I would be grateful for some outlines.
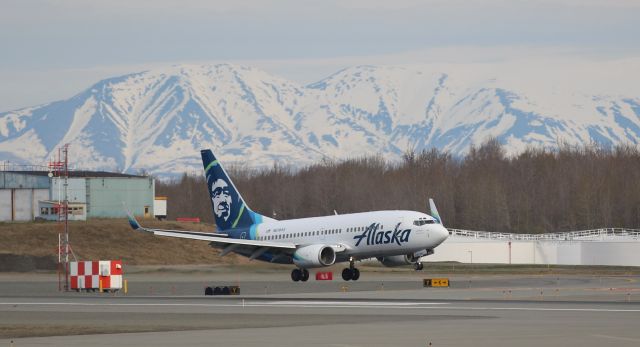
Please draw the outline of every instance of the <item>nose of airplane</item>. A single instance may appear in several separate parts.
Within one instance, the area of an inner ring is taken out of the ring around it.
[[[446,240],[449,236],[449,232],[444,226],[440,225],[438,225],[436,229],[436,237],[437,237],[439,241],[438,244],[440,244]]]

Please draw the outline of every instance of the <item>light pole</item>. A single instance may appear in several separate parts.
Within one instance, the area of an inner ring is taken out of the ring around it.
[[[472,250],[470,250],[466,251],[470,254],[470,263],[473,264],[473,261]]]

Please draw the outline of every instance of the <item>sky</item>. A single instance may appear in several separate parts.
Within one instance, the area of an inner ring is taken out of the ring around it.
[[[181,63],[212,63],[227,62],[254,66],[304,84],[315,82],[344,67],[365,64],[401,65],[434,62],[451,63],[558,57],[603,60],[640,58],[640,0],[398,0],[388,1],[366,0],[284,0],[280,1],[236,0],[1,0],[0,5],[0,112],[68,98],[103,78]]]

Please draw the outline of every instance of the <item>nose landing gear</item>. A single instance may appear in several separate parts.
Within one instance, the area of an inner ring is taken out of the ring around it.
[[[295,282],[301,281],[306,282],[309,278],[309,273],[307,269],[297,269],[297,268],[291,271],[291,279]]]
[[[349,260],[350,264],[349,268],[345,268],[342,272],[342,276],[343,280],[347,281],[351,280],[355,281],[358,280],[360,276],[360,272],[354,265],[355,260],[351,256]]]

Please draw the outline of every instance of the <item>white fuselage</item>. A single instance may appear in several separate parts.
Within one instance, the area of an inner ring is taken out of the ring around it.
[[[431,250],[444,241],[449,235],[447,230],[432,217],[423,213],[411,211],[377,211],[277,221],[270,220],[259,224],[251,233],[250,238],[262,241],[294,243],[301,246],[322,244],[337,248],[336,261],[345,261],[351,257],[357,259],[408,254],[424,250]]]

